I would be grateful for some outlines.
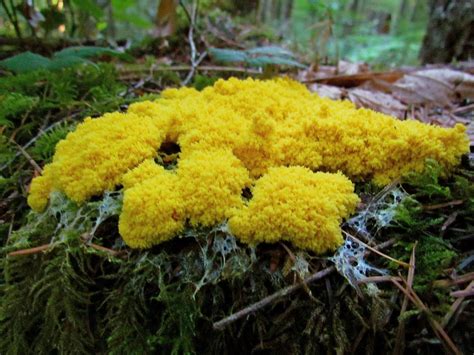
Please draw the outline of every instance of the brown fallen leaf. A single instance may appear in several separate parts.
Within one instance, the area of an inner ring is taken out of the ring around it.
[[[367,63],[356,63],[340,60],[337,65],[333,66],[313,64],[308,68],[303,70],[300,70],[297,75],[297,80],[304,82],[311,82],[317,80],[325,79],[335,77],[355,75],[357,74],[366,73],[369,71],[369,67]]]
[[[385,81],[389,83],[392,83],[400,79],[405,73],[397,71],[395,72],[372,72],[362,73],[351,75],[337,75],[335,76],[317,79],[310,81],[304,81],[305,83],[314,82],[342,87],[350,88],[357,87],[363,84],[368,81],[376,79]]]
[[[348,98],[353,102],[359,107],[363,107],[372,109],[376,111],[380,112],[397,117],[401,119],[405,118],[407,109],[406,106],[392,96],[384,93],[375,91],[371,91],[363,89],[356,88],[348,91]]]
[[[353,75],[361,73],[368,72],[369,70],[369,65],[366,63],[355,63],[342,60],[340,60],[337,65],[337,74],[340,75]]]
[[[326,97],[334,100],[338,100],[342,99],[344,95],[343,90],[343,89],[333,86],[326,85],[320,84],[310,84],[309,86],[308,84],[308,89],[312,92],[316,93],[320,96],[322,97]]]
[[[427,69],[407,74],[395,82],[390,88],[394,97],[407,104],[419,104],[434,103],[438,106],[447,107],[452,106],[452,103],[461,99],[474,97],[474,77],[473,75],[450,69]]]

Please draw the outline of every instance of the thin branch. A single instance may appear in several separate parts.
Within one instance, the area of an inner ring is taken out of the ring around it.
[[[465,283],[474,280],[474,272],[470,272],[453,279],[448,279],[438,280],[434,281],[433,286],[439,288],[448,287]]]
[[[465,290],[455,291],[450,293],[450,294],[452,297],[461,298],[472,296],[474,296],[474,285],[472,284],[470,284]]]
[[[397,280],[391,280],[410,300],[415,306],[421,310],[426,313],[427,317],[429,323],[436,335],[449,349],[452,353],[461,355],[461,353],[449,336],[444,330],[442,326],[433,318],[431,312],[428,307],[424,304],[418,296],[408,284],[402,277],[402,280],[406,287],[403,287]]]
[[[45,244],[43,245],[31,248],[19,250],[8,253],[8,256],[15,256],[26,255],[37,254],[43,251],[45,251],[51,247],[51,244]]]
[[[77,113],[69,117],[66,117],[61,120],[54,123],[45,129],[40,131],[36,136],[29,141],[23,146],[21,147],[24,151],[25,150],[35,143],[39,138],[40,138],[46,133],[51,130],[58,125],[77,115]],[[6,163],[0,167],[0,171],[2,171],[5,169],[19,157],[22,153],[20,149],[19,150],[7,163]]]
[[[460,205],[464,203],[464,200],[454,200],[444,203],[443,203],[432,205],[427,205],[423,206],[423,209],[426,210],[434,210],[443,208],[448,207],[452,207],[458,205]]]
[[[180,0],[180,5],[182,6],[190,22],[189,23],[188,39],[191,51],[191,69],[185,79],[182,83],[183,86],[187,85],[195,74],[196,68],[206,55],[206,52],[201,54],[198,59],[196,59],[197,55],[197,51],[196,46],[194,40],[194,32],[198,10],[199,4],[199,0],[194,0],[193,2],[192,13],[190,17],[189,13],[184,5]]]
[[[410,268],[410,265],[402,261],[393,258],[383,253],[363,242],[359,239],[355,237],[343,230],[342,231],[343,233],[357,242],[363,245],[368,249],[377,254],[402,266],[406,268]]]
[[[388,282],[392,282],[393,278],[394,279],[398,281],[401,281],[401,278],[387,275],[388,276],[377,276],[367,277],[356,282],[359,284],[375,283]]]
[[[37,173],[38,172],[40,174],[44,173],[42,169],[36,162],[24,148],[14,141],[12,141],[17,147],[20,152],[28,161],[33,167]]]
[[[448,325],[452,317],[457,311],[460,306],[464,301],[466,297],[458,297],[451,306],[449,310],[443,318],[441,325],[444,329]],[[467,290],[474,287],[474,281],[470,281],[472,282],[467,286],[465,290]]]
[[[405,321],[400,318],[400,322],[397,331],[395,347],[393,354],[403,354],[405,346]],[[411,288],[413,284],[415,271],[415,251],[417,243],[414,244],[411,255],[409,265],[410,263],[410,268],[408,272],[408,276],[407,281],[409,287]],[[409,300],[407,295],[405,294],[400,312],[401,316],[407,309]]]
[[[255,69],[251,69],[243,67],[211,66],[200,66],[199,69],[201,71],[228,72],[237,72],[249,74],[263,74],[260,70]],[[153,72],[168,71],[188,71],[192,69],[192,66],[188,65],[179,65],[175,66],[167,66],[157,67],[153,68]],[[142,69],[140,68],[138,69],[134,69],[122,70],[122,75],[124,75],[119,78],[122,80],[133,80],[137,79],[137,76],[124,76],[127,74],[139,73],[144,71],[148,71],[150,68],[146,68]]]
[[[335,266],[331,266],[315,273],[304,279],[304,281],[297,284],[286,287],[241,310],[213,324],[213,328],[217,330],[221,330],[232,323],[255,312],[277,300],[292,293],[310,283],[323,278],[332,273],[336,270]],[[387,247],[395,243],[397,239],[391,239],[373,248],[373,250],[382,249]]]
[[[46,251],[55,245],[53,242],[48,244],[44,244],[36,247],[25,249],[18,250],[8,253],[8,256],[20,256],[36,254]],[[124,251],[119,251],[108,248],[97,244],[91,243],[86,243],[83,239],[84,245],[85,245],[99,251],[105,252],[113,256],[116,256],[122,253]]]
[[[251,314],[279,299],[297,290],[305,284],[321,279],[325,277],[335,271],[337,269],[333,266],[331,266],[313,274],[300,283],[286,287],[241,310],[213,324],[213,328],[217,330],[222,330],[228,325],[238,320],[239,319]]]

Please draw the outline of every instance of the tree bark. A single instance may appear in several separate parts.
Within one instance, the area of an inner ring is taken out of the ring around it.
[[[474,5],[472,0],[430,0],[430,13],[429,22],[420,53],[420,58],[423,64],[430,63],[449,63],[454,60],[459,61],[474,58]]]

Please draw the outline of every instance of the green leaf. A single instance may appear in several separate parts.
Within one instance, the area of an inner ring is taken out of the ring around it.
[[[91,0],[72,0],[73,3],[81,10],[88,13],[94,17],[94,18],[99,19],[103,16],[103,9],[96,4],[95,1]]]
[[[88,46],[72,46],[74,47],[69,47],[55,53],[53,57],[57,58],[72,57],[70,56],[81,58],[88,58],[95,57],[103,55],[107,55],[117,57],[124,59],[129,59],[130,57],[129,55],[113,49],[104,47]]]
[[[271,56],[258,56],[260,57],[251,58],[247,60],[247,63],[252,66],[278,65],[290,66],[302,68],[305,68],[305,66],[295,60],[283,57]]]
[[[244,51],[228,49],[210,48],[209,50],[210,54],[216,61],[221,62],[246,62],[248,58],[247,54]]]
[[[0,61],[0,67],[16,73],[22,73],[42,69],[47,69],[51,62],[51,60],[43,56],[28,51]]]
[[[95,63],[89,61],[89,60],[76,56],[63,56],[65,57],[53,58],[48,68],[50,70],[56,70],[71,67],[77,65],[86,63],[90,64],[94,64]]]
[[[247,50],[246,52],[253,55],[262,55],[277,56],[282,57],[280,56],[285,56],[293,58],[295,58],[295,55],[291,52],[283,48],[276,46],[262,46],[264,47],[259,47]]]
[[[305,66],[294,59],[295,57],[290,51],[276,46],[265,46],[263,47],[259,47],[247,50],[239,50],[225,49],[211,48],[209,51],[212,57],[217,61],[226,63],[238,62],[257,67],[263,67],[269,65],[280,65],[304,68]]]

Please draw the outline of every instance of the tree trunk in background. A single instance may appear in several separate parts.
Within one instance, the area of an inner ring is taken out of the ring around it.
[[[472,0],[430,0],[430,14],[429,21],[420,54],[420,58],[423,63],[448,63],[454,60],[467,60],[474,57],[474,5]]]
[[[179,1],[177,0],[160,0],[158,6],[155,18],[155,27],[152,34],[156,37],[165,37],[170,36],[174,34],[176,30],[177,21],[177,17],[176,12]]]

